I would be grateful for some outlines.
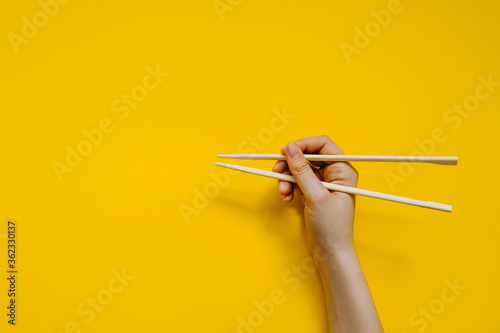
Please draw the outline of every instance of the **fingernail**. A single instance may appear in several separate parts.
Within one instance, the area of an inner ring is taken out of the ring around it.
[[[294,158],[301,153],[300,149],[299,148],[296,144],[293,143],[289,143],[287,146],[288,154],[289,152],[290,157]]]
[[[280,182],[279,185],[279,187],[280,191],[284,191],[285,189],[286,184],[284,182]]]

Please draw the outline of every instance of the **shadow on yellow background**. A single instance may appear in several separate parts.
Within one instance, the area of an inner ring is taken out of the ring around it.
[[[320,279],[310,265],[299,203],[283,204],[275,181],[245,174],[230,173],[214,166],[216,154],[245,152],[276,153],[289,142],[307,136],[327,134],[348,154],[405,155],[414,154],[459,156],[458,167],[357,162],[361,188],[454,205],[451,214],[358,197],[354,241],[386,332],[499,332],[499,228],[497,213],[500,71],[500,4],[496,1],[365,1],[361,2],[228,0],[184,1],[111,1],[45,0],[2,3],[0,12],[2,92],[1,130],[2,154],[0,228],[1,276],[7,276],[8,219],[16,223],[16,326],[8,324],[8,279],[1,283],[2,332],[140,332],[157,331],[204,332],[327,332],[326,316]],[[270,170],[273,163],[250,161],[241,164]]]

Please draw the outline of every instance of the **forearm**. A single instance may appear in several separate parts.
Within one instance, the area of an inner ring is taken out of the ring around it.
[[[280,150],[286,157],[286,161],[278,161],[272,171],[292,174],[301,191],[301,198],[304,205],[305,221],[305,226],[309,247],[316,261],[323,282],[327,304],[331,331],[337,333],[379,333],[383,331],[372,297],[353,246],[353,225],[355,196],[344,193],[328,191],[321,181],[352,187],[356,187],[358,176],[356,170],[348,163],[340,162],[329,163],[313,161],[308,163],[302,152],[321,154],[345,154],[330,138],[323,136],[300,139]],[[292,201],[294,193],[294,188],[290,183],[282,182],[280,192],[284,197],[284,201]],[[327,251],[317,251],[324,248]]]
[[[364,274],[359,263],[354,247],[349,247],[340,251],[324,251],[322,258],[315,258],[323,284],[326,300],[330,327],[330,331],[337,333],[362,333],[366,332],[373,333],[383,332],[383,330]]]

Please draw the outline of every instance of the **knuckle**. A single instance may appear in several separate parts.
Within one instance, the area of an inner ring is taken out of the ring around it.
[[[334,141],[327,135],[321,135],[320,138],[321,138],[323,142],[330,143]]]
[[[306,173],[311,169],[308,163],[304,161],[297,164],[294,168],[294,174],[297,175],[302,175]]]

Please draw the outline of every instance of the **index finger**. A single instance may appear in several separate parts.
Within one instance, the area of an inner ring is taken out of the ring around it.
[[[301,150],[305,153],[311,153],[327,155],[345,155],[341,148],[336,144],[326,135],[316,136],[300,139],[294,142],[294,143],[298,145]],[[324,161],[326,162],[318,161],[310,161],[310,163],[320,167],[325,165],[335,163],[332,161]],[[284,154],[284,149],[285,148],[281,149],[281,153]]]

